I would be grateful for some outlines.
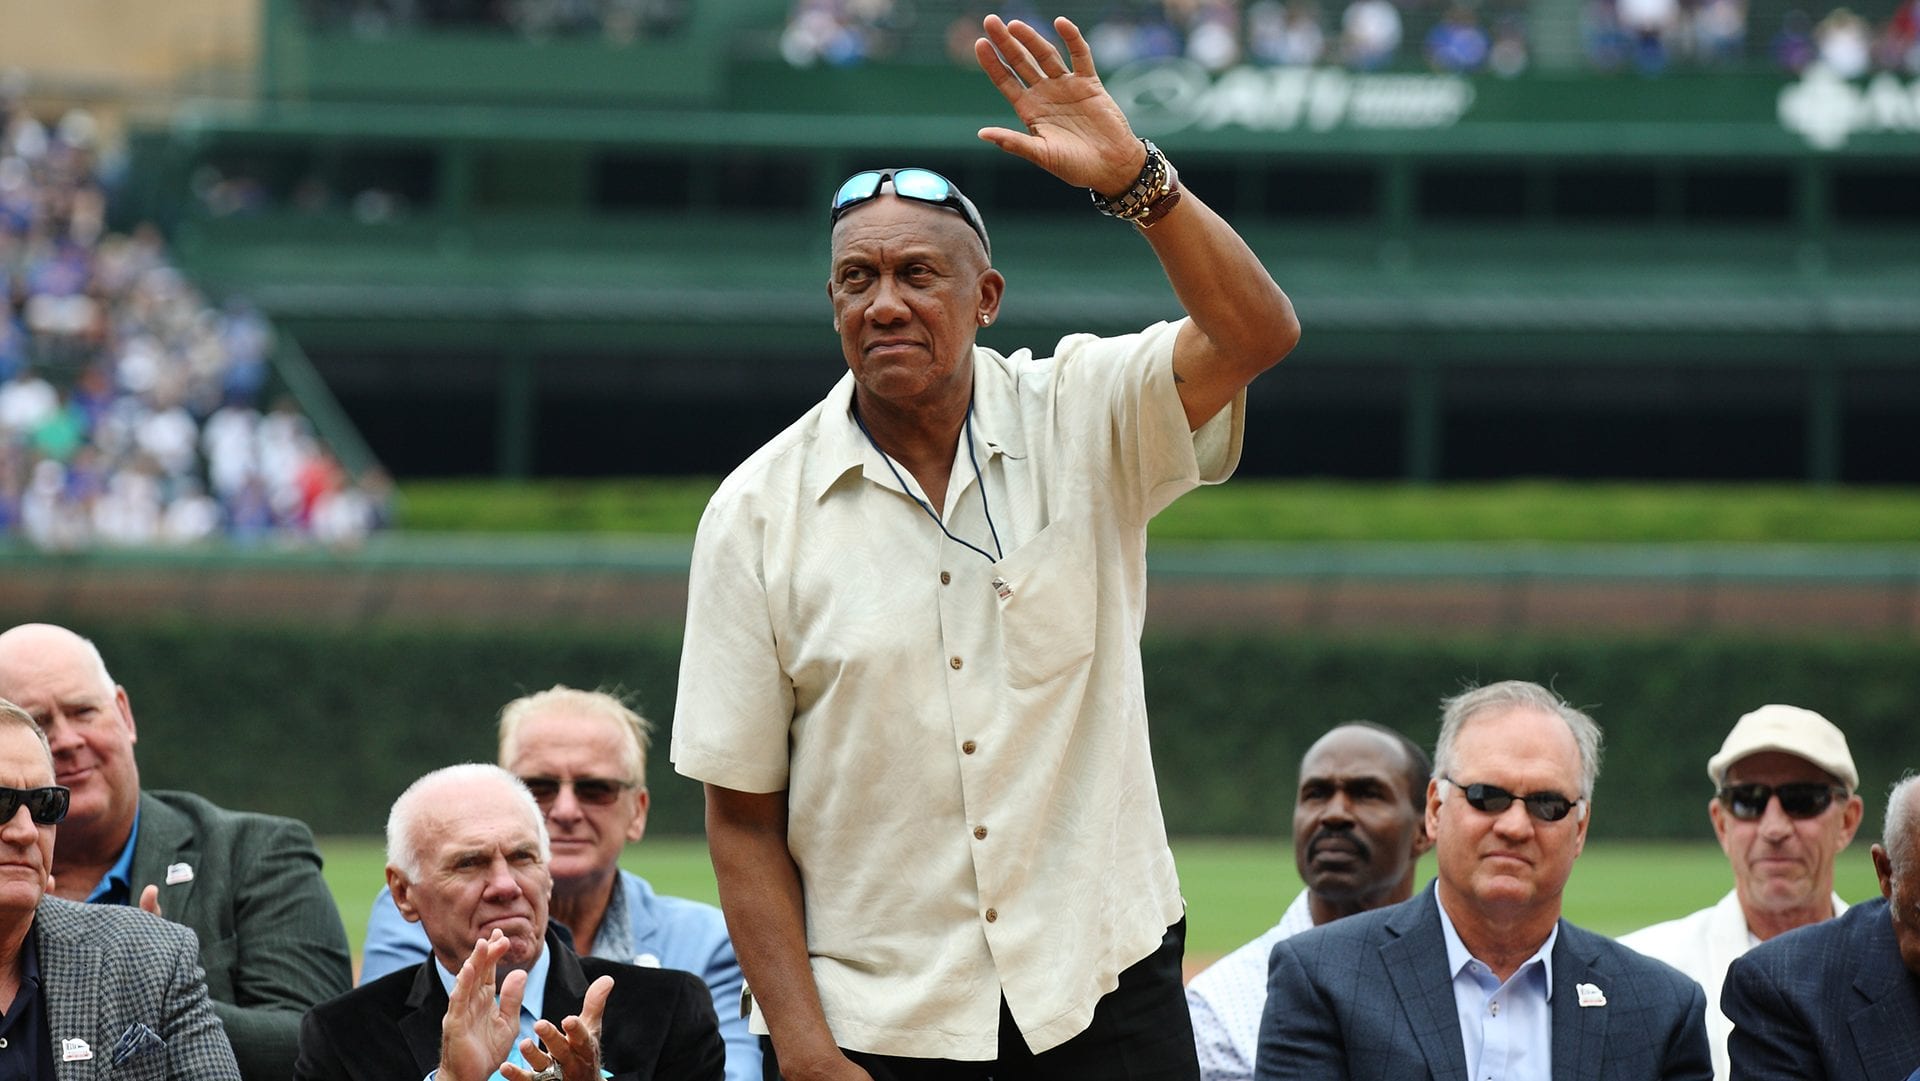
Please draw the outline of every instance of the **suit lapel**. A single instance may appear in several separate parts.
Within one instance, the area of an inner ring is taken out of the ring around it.
[[[1861,1076],[1903,1078],[1920,1065],[1920,986],[1900,961],[1897,944],[1883,904],[1876,904],[1866,918],[1857,923],[1846,939],[1846,956],[1858,960],[1853,987],[1868,1005],[1848,1015],[1848,1025],[1862,1065]]]
[[[583,1007],[587,981],[577,955],[560,945],[550,932],[544,946],[551,956],[542,1012],[542,1017],[558,1026],[568,1016],[578,1014]]]
[[[43,900],[37,911],[34,929],[47,1011],[47,1025],[57,1081],[88,1081],[102,1072],[109,1048],[93,1046],[93,1060],[62,1061],[62,1041],[79,1037],[94,1045],[106,1027],[103,1022],[107,988],[98,987],[91,975],[99,971],[98,951],[74,928],[60,906]]]
[[[1552,1075],[1555,1081],[1597,1081],[1604,1065],[1609,1013],[1605,1006],[1582,1007],[1576,985],[1583,983],[1595,984],[1603,995],[1607,993],[1607,981],[1592,968],[1595,958],[1593,951],[1583,948],[1579,930],[1562,919],[1553,952],[1553,979],[1550,1002]]]
[[[169,883],[168,868],[180,864],[198,870],[199,845],[190,820],[176,809],[143,793],[139,801],[139,823],[131,871],[130,902],[136,904],[146,884],[157,884],[160,889],[159,900],[163,913],[178,923],[189,902],[196,882],[192,879]]]
[[[1379,953],[1435,1081],[1467,1081],[1464,1049],[1433,887],[1429,888],[1412,902],[1400,906],[1385,925],[1390,937]]]
[[[416,1065],[413,1076],[423,1077],[438,1067],[442,1025],[449,1002],[446,991],[441,983],[435,958],[431,954],[420,967],[406,1000],[407,1011],[399,1018],[399,1028]]]

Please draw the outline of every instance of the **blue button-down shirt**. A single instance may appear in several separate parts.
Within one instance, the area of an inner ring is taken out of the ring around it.
[[[131,892],[131,867],[139,831],[139,812],[137,806],[131,831],[116,863],[109,869],[85,900],[89,903],[101,903],[127,905],[134,903],[134,898]]]
[[[1443,904],[1438,904],[1470,1081],[1551,1081],[1551,956],[1558,932],[1558,922],[1541,947],[1504,982],[1497,979],[1488,965],[1469,954]]]

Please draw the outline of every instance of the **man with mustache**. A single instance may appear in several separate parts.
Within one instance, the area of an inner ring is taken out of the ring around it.
[[[1407,900],[1411,896],[1417,860],[1432,845],[1424,829],[1425,790],[1432,766],[1425,752],[1405,735],[1366,720],[1339,725],[1316,740],[1301,760],[1293,826],[1296,867],[1305,886],[1274,927],[1226,956],[1194,979],[1186,988],[1203,1081],[1244,1081],[1253,1077],[1261,1013],[1265,1002],[1269,955],[1275,943],[1303,930],[1361,912]]]

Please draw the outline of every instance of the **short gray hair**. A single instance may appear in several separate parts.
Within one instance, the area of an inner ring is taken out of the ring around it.
[[[411,883],[421,879],[421,832],[427,822],[434,819],[439,808],[430,798],[437,790],[454,785],[483,781],[496,781],[523,810],[536,827],[542,862],[550,860],[550,841],[543,814],[525,785],[513,774],[497,765],[485,763],[462,763],[435,770],[416,780],[394,801],[386,825],[387,863],[401,872]]]
[[[32,733],[47,755],[48,766],[51,772],[54,768],[53,758],[49,742],[44,731],[26,710],[5,698],[0,698],[0,723],[21,727]]]
[[[1591,798],[1600,767],[1602,736],[1599,726],[1587,715],[1547,688],[1529,681],[1509,680],[1471,689],[1442,700],[1442,723],[1434,754],[1434,778],[1439,779],[1452,775],[1455,764],[1455,745],[1460,731],[1468,720],[1483,712],[1516,708],[1531,708],[1560,718],[1574,737],[1580,756],[1581,790],[1574,798]]]
[[[599,718],[612,724],[620,731],[624,745],[624,766],[629,775],[624,779],[644,788],[648,751],[651,744],[652,724],[628,703],[622,693],[616,690],[587,691],[557,684],[551,688],[517,698],[502,708],[499,719],[498,749],[503,766],[512,752],[517,751],[520,727],[533,718],[559,712],[573,712]]]
[[[1915,839],[1916,817],[1920,817],[1920,803],[1916,803],[1916,793],[1920,793],[1920,775],[1908,774],[1894,785],[1888,797],[1882,845],[1894,867],[1902,867],[1908,859],[1916,855],[1913,850]]]

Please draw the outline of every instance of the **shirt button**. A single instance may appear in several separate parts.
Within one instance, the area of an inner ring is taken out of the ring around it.
[[[984,914],[987,922],[992,923],[997,921],[997,911],[993,908],[988,908]]]
[[[975,741],[967,740],[961,746],[963,753],[969,755],[974,754],[977,748]]]
[[[961,669],[963,666],[962,658],[955,656],[950,659],[950,665],[952,669],[957,670]]]
[[[940,581],[942,585],[950,584],[951,578],[950,572],[942,571],[940,574]]]
[[[977,826],[972,833],[977,840],[984,840],[988,834],[987,828],[983,826]]]

